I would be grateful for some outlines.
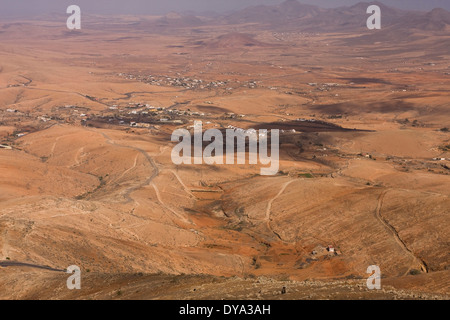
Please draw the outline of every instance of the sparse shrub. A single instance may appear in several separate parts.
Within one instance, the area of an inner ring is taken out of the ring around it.
[[[410,269],[410,274],[413,275],[418,275],[422,273],[420,271],[416,269],[412,269],[411,271]]]

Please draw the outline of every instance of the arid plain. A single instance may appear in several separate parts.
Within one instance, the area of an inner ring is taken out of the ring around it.
[[[332,28],[328,12],[313,13],[323,17],[321,25],[291,22],[274,27],[262,11],[260,22],[255,22],[243,12],[227,17],[200,17],[172,13],[164,17],[116,17],[84,16],[81,31],[67,31],[64,15],[0,23],[0,239],[0,299],[167,299],[359,299],[448,299],[450,283],[449,258],[450,160],[450,14],[444,10],[424,16],[426,28],[407,26],[411,16],[403,29],[394,23],[377,32],[359,25]],[[280,171],[276,176],[260,176],[260,165],[173,165],[171,134],[177,128],[191,128],[195,120],[202,120],[205,128],[279,128],[281,132]],[[65,268],[75,264],[82,269],[82,290],[67,290]],[[366,268],[378,264],[382,273],[382,291],[368,291]],[[288,0],[280,10],[305,12],[307,8]],[[345,10],[359,12],[361,22],[366,20],[365,10],[354,7]],[[399,12],[386,8],[388,18]]]

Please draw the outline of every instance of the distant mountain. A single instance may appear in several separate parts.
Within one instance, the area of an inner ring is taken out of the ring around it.
[[[404,17],[403,20],[398,23],[398,25],[401,25],[407,28],[414,29],[429,31],[445,31],[448,26],[450,26],[450,12],[440,8],[437,8],[427,13],[418,13],[409,15]]]
[[[314,32],[330,32],[334,31],[341,32],[356,31],[366,28],[366,22],[369,16],[366,11],[369,6],[375,4],[381,8],[382,16],[382,28],[394,27],[403,29],[403,35],[406,29],[412,29],[430,31],[444,31],[450,24],[450,12],[443,9],[435,9],[430,12],[407,11],[390,7],[380,2],[361,2],[352,6],[334,8],[330,9],[326,9],[311,5],[302,4],[295,0],[288,0],[279,5],[263,5],[250,7],[233,13],[223,17],[223,23],[232,24],[257,23],[274,30],[292,30]]]
[[[382,14],[382,29],[378,31],[362,34],[361,36],[347,40],[348,44],[351,45],[366,43],[385,42],[409,42],[416,40],[427,38],[431,32],[432,35],[447,34],[450,29],[450,12],[443,9],[435,9],[430,12],[400,12],[399,16],[389,21]],[[450,47],[447,40],[439,40],[441,41],[434,46],[434,49],[444,51],[450,50]]]
[[[366,28],[367,20],[370,15],[367,12],[367,8],[371,5],[377,5],[380,7],[382,14],[382,26],[387,26],[395,24],[400,18],[404,16],[407,12],[399,9],[393,8],[379,2],[361,2],[350,7],[341,7],[328,10],[321,15],[316,17],[317,21],[326,21],[328,28],[324,28],[327,30],[343,30],[351,28]],[[311,21],[310,25],[313,26],[315,25],[314,21]]]
[[[193,15],[189,15],[181,14],[174,12],[170,12],[170,13],[161,18],[156,21],[157,26],[160,27],[195,27],[203,25],[204,23],[201,19]]]
[[[253,6],[231,14],[225,17],[226,23],[236,24],[254,22],[264,24],[273,24],[286,23],[286,21],[294,20],[300,18],[317,16],[321,12],[325,10],[318,7],[317,6],[302,4],[295,0],[287,0],[281,4],[272,6],[266,5]]]

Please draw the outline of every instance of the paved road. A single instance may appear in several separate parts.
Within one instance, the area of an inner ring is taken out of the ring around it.
[[[57,269],[47,266],[38,265],[34,264],[26,263],[11,261],[0,261],[0,267],[6,268],[7,267],[27,267],[31,268],[40,269],[51,271],[60,272],[66,272],[66,270]]]

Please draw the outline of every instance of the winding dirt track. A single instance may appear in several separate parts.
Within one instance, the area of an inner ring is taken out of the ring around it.
[[[190,197],[195,198],[195,197],[190,190],[184,183],[181,178],[175,170],[170,170],[170,171],[176,178],[182,186],[185,191]]]
[[[154,189],[158,200],[161,204],[165,208],[171,212],[176,216],[182,221],[188,224],[192,224],[192,222],[181,214],[172,209],[164,204],[160,195],[159,190],[156,185],[152,182],[159,175],[160,171],[154,160],[149,156],[147,152],[142,149],[136,147],[118,144],[113,141],[108,135],[103,132],[91,130],[91,131],[99,133],[105,138],[108,144],[118,147],[131,149],[140,152],[148,161],[153,169],[153,173],[147,180],[140,184],[133,186],[129,187],[124,193],[124,197],[128,203],[135,201],[130,197],[131,193],[144,187],[151,185]],[[180,182],[184,185],[181,180],[180,178]]]
[[[283,239],[276,231],[274,231],[271,225],[271,211],[273,202],[281,196],[284,192],[288,186],[296,180],[292,180],[283,184],[280,191],[279,192],[275,197],[270,200],[267,206],[265,219],[264,220],[266,221],[267,227],[279,240],[286,243],[291,243]]]
[[[376,218],[392,234],[395,240],[409,256],[413,259],[413,263],[419,266],[423,272],[428,273],[429,271],[427,266],[425,262],[421,259],[414,255],[414,253],[409,249],[405,243],[400,237],[396,229],[391,225],[389,223],[386,219],[384,219],[381,213],[384,199],[386,195],[389,190],[384,190],[379,197],[378,202],[377,208],[375,214]],[[412,270],[414,266],[411,266],[404,275],[406,275]]]
[[[128,203],[133,202],[133,200],[130,195],[133,192],[146,186],[150,185],[155,178],[159,175],[159,169],[156,164],[154,160],[149,156],[147,152],[142,149],[136,147],[118,144],[113,141],[108,135],[100,131],[96,131],[89,129],[91,131],[101,134],[105,138],[107,143],[113,146],[130,149],[140,152],[147,160],[153,169],[153,173],[147,180],[140,184],[135,186],[129,187],[125,192],[124,197]]]
[[[157,197],[158,202],[165,208],[171,212],[176,216],[182,221],[189,224],[192,222],[190,221],[181,214],[177,212],[173,209],[167,206],[163,201],[159,192],[159,190],[155,184],[153,183],[151,183],[151,185],[154,189]]]

